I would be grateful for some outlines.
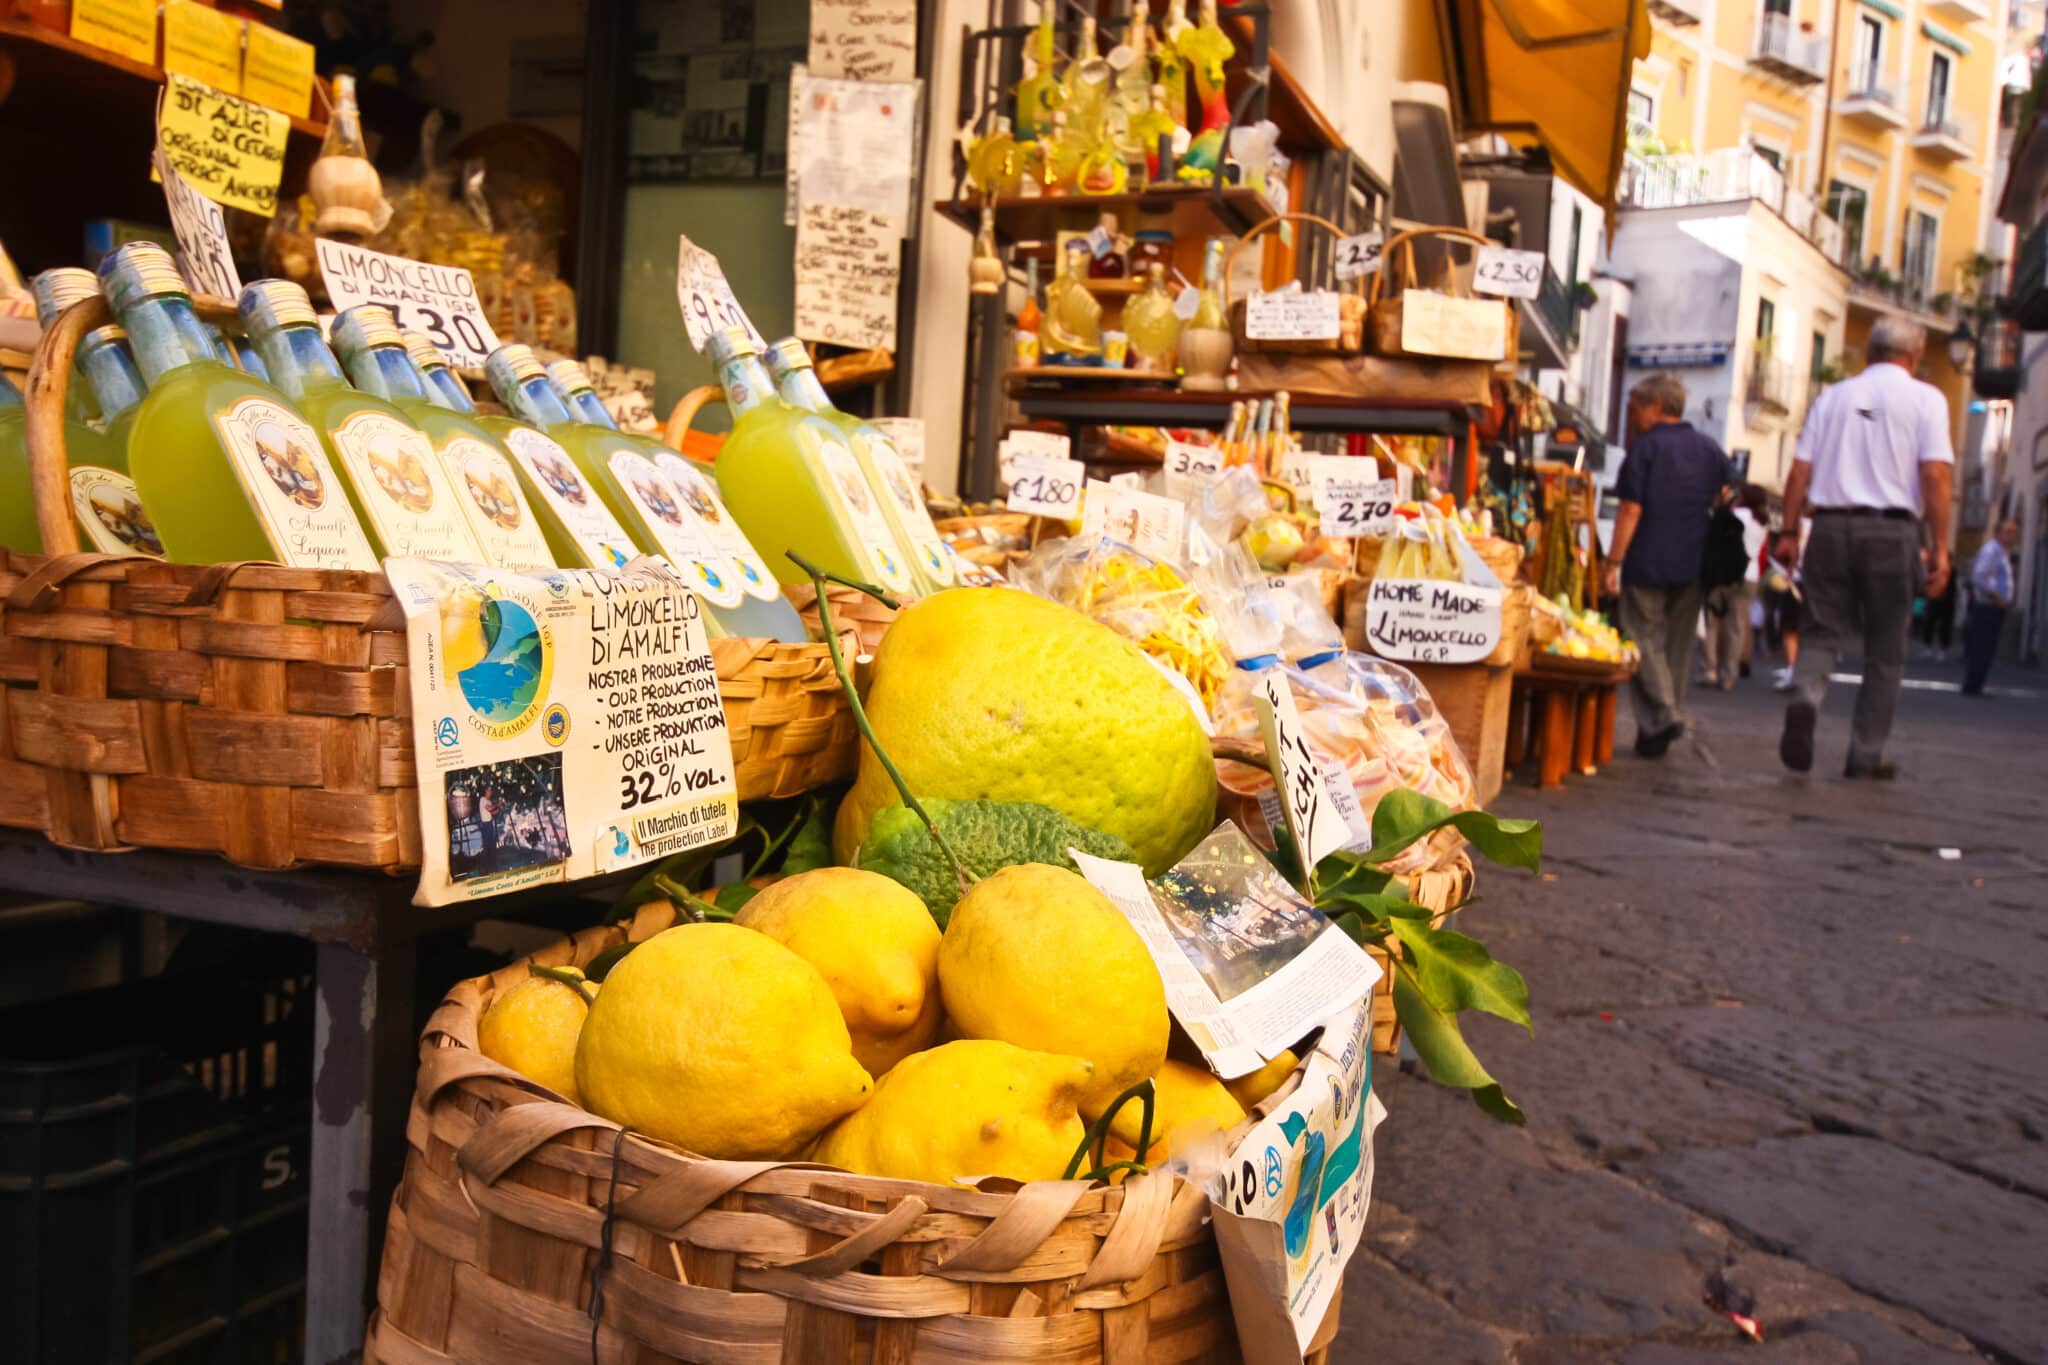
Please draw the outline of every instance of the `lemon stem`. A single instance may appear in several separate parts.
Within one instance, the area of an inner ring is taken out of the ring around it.
[[[1142,1158],[1151,1146],[1156,1090],[1151,1077],[1136,1083],[1119,1094],[1089,1128],[1069,1162],[1062,1179],[1076,1179],[1084,1160],[1093,1148],[1095,1164],[1090,1179],[1095,1178],[1095,1173],[1126,1166],[1143,1171]],[[1134,1100],[1141,1104],[1140,1142],[1137,1151],[1138,1161],[1104,1164],[1106,1140],[1116,1117],[1123,1107]]]
[[[878,741],[842,655],[830,612],[826,582],[835,581],[864,592],[891,607],[897,605],[878,588],[830,575],[792,550],[786,554],[811,577],[816,594],[822,634],[833,666],[859,730],[901,796],[906,807],[916,814],[954,869],[963,896],[976,880],[909,788],[904,777]]]
[[[581,996],[587,1006],[595,1004],[595,997],[581,973],[570,969],[529,963],[529,971],[532,976],[547,979],[569,986]]]
[[[666,875],[657,873],[652,879],[653,886],[683,913],[695,922],[718,921],[731,921],[734,913],[702,899]]]

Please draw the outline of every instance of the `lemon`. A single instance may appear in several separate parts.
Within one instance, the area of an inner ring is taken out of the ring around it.
[[[1077,873],[1043,864],[1022,864],[999,871],[976,884],[954,907],[939,949],[938,974],[946,1011],[965,1037],[1005,1041],[1032,1050],[1085,1058],[1094,1064],[1094,1074],[1080,1107],[1084,1115],[1099,1114],[1120,1091],[1158,1071],[1165,1056],[1169,1027],[1163,983],[1143,943],[1121,911]]]
[[[482,661],[488,655],[489,643],[485,623],[487,604],[484,594],[476,587],[466,584],[451,588],[441,604],[441,620],[445,666],[451,674],[459,673]]]
[[[874,1084],[852,1056],[849,1034],[825,979],[804,959],[763,933],[734,924],[694,923],[671,928],[645,941],[613,966],[582,1030],[574,1061],[577,1087],[591,1112],[708,1157],[731,1159],[782,1159],[800,1152],[822,1129],[863,1103]]]
[[[1083,826],[1123,838],[1152,875],[1163,872],[1211,830],[1214,820],[1215,772],[1208,742],[1188,703],[1132,643],[1081,613],[1017,590],[962,589],[930,595],[898,615],[877,650],[865,705],[871,725],[912,792],[922,797],[1034,802],[1051,807]],[[839,809],[834,833],[837,860],[850,865],[876,811],[901,799],[871,748],[863,747],[857,781]]]
[[[932,1045],[943,1018],[936,963],[941,933],[922,900],[890,877],[850,868],[820,868],[780,880],[753,897],[739,913],[736,922],[773,938],[819,969],[835,997],[852,1038],[854,1060],[878,1078],[906,1056]]]
[[[992,1174],[1024,1181],[1060,1179],[1085,1132],[1076,1101],[1088,1085],[1093,1068],[1085,1059],[1032,1051],[999,1041],[971,1040],[950,1043],[907,1057],[878,1082],[871,1100],[824,1135],[811,1159],[864,1174],[948,1184]]]
[[[1168,1155],[1179,1155],[1205,1134],[1228,1131],[1244,1119],[1246,1111],[1219,1079],[1206,1068],[1168,1058],[1155,1076],[1154,1153],[1162,1142]],[[1120,1111],[1113,1128],[1129,1142],[1135,1143],[1141,1118],[1141,1108],[1133,1102]]]
[[[1258,1070],[1224,1082],[1224,1086],[1244,1111],[1249,1112],[1281,1085],[1299,1064],[1299,1059],[1293,1051],[1285,1050]]]
[[[484,1055],[543,1085],[573,1103],[579,1103],[574,1066],[578,1039],[589,1009],[578,986],[544,975],[530,975],[497,995],[478,1024],[478,1045]],[[580,980],[582,973],[573,967],[557,969]],[[594,984],[581,989],[595,991]]]

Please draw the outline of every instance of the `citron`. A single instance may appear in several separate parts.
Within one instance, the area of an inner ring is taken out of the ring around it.
[[[956,1041],[906,1057],[878,1083],[870,1101],[823,1135],[811,1159],[864,1174],[948,1184],[994,1174],[1024,1181],[1059,1179],[1085,1134],[1076,1106],[1094,1070],[1086,1060],[1028,1050],[995,1040]]]
[[[1032,1050],[1086,1058],[1095,1071],[1080,1108],[1084,1115],[1098,1114],[1121,1090],[1158,1071],[1166,1053],[1169,1025],[1163,983],[1144,945],[1122,912],[1078,873],[1043,864],[1023,864],[1001,870],[977,883],[954,907],[939,949],[938,973],[946,1011],[965,1037],[1002,1040]]]
[[[1083,826],[1123,838],[1152,875],[1163,872],[1211,830],[1214,822],[1215,771],[1208,741],[1186,700],[1127,639],[1076,611],[1017,590],[960,589],[929,596],[898,614],[877,650],[865,706],[876,735],[916,796],[1034,802],[1053,808]],[[839,810],[835,827],[836,859],[850,865],[875,813],[901,799],[871,748],[863,747],[857,780]]]
[[[937,973],[940,931],[921,898],[898,883],[877,873],[837,867],[816,869],[775,882],[747,902],[736,922],[772,937],[819,969],[835,997],[851,1035],[855,1061],[877,1078],[905,1057],[933,1044],[943,1018]]]
[[[581,972],[572,967],[555,969],[578,984],[545,975],[529,975],[495,996],[478,1025],[478,1046],[485,1056],[556,1092],[571,1102],[580,1104],[574,1066],[578,1040],[588,1012],[584,991],[595,991],[595,985],[581,982]]]
[[[645,941],[613,966],[582,1030],[575,1061],[576,1085],[590,1111],[706,1156],[731,1159],[782,1159],[800,1152],[821,1130],[864,1102],[874,1083],[852,1056],[850,1036],[826,981],[810,963],[763,933],[734,924],[694,923],[671,928]]]
[[[1299,1065],[1299,1059],[1293,1051],[1285,1050],[1258,1070],[1224,1082],[1224,1086],[1244,1111],[1249,1112],[1278,1088]]]

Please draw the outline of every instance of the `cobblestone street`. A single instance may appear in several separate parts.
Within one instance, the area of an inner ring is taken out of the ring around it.
[[[1488,1121],[1462,1096],[1385,1065],[1375,1078],[1388,1107],[1366,1244],[1349,1271],[1337,1359],[1348,1363],[1561,1362],[1938,1365],[1975,1360],[2048,1362],[2048,856],[2041,834],[2048,812],[2048,683],[2007,668],[1987,701],[1933,688],[1956,675],[1914,668],[1891,749],[1903,772],[1893,786],[1840,778],[1853,686],[1831,687],[1814,774],[1790,777],[1775,758],[1781,700],[1759,675],[1731,694],[1693,694],[1694,729],[1660,765],[1634,758],[1626,718],[1613,765],[1552,793],[1511,782],[1495,809],[1546,822],[1545,877],[1485,872],[1466,926],[1529,979],[1535,1037],[1485,1017],[1466,1026],[1478,1052],[1530,1120],[1522,1131]],[[1707,1302],[1717,1288],[1732,1307],[1753,1296],[1762,1346]]]

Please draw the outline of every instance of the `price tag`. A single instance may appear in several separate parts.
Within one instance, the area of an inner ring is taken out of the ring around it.
[[[1318,756],[1311,748],[1284,672],[1276,666],[1264,671],[1256,700],[1262,734],[1278,770],[1276,774],[1285,821],[1303,858],[1304,869],[1312,870],[1325,857],[1352,842],[1354,833],[1330,799],[1328,777]]]
[[[1299,292],[1290,290],[1253,293],[1248,300],[1245,325],[1247,338],[1263,340],[1317,340],[1336,339],[1340,333],[1340,308],[1337,294],[1330,291]]]
[[[315,47],[261,23],[248,24],[242,91],[245,97],[290,115],[304,117],[309,113],[315,70]]]
[[[1280,477],[1296,494],[1298,503],[1313,503],[1313,483],[1311,475],[1311,462],[1315,457],[1296,450],[1290,450],[1281,458]]]
[[[1107,482],[1089,480],[1083,506],[1083,535],[1096,534],[1116,539],[1153,558],[1179,562],[1185,541],[1186,507],[1177,500]]]
[[[1184,284],[1174,299],[1173,310],[1175,316],[1185,323],[1193,319],[1200,305],[1199,292],[1195,287]]]
[[[1163,460],[1164,481],[1168,496],[1183,500],[1199,495],[1209,483],[1221,475],[1224,465],[1224,452],[1216,447],[1198,445],[1169,438]]]
[[[1086,481],[1085,467],[1078,460],[1049,458],[1041,455],[1022,455],[1013,463],[1005,506],[1010,512],[1029,513],[1065,520],[1072,520],[1080,512],[1083,487]]]
[[[677,282],[678,299],[692,347],[702,353],[714,332],[729,327],[743,327],[757,346],[765,349],[766,343],[739,304],[714,255],[679,235]]]
[[[159,147],[153,154],[153,161],[163,188],[172,226],[181,250],[180,269],[195,292],[231,302],[239,297],[242,287],[233,261],[221,207],[189,186]]]
[[[460,367],[480,367],[499,344],[481,304],[469,270],[423,263],[320,237],[315,242],[321,273],[337,312],[359,304],[376,303],[389,309],[402,328],[418,331]]]
[[[1339,280],[1349,280],[1373,273],[1379,269],[1384,244],[1382,234],[1376,230],[1340,239],[1336,247],[1334,259],[1334,275]]]
[[[1387,535],[1393,528],[1395,507],[1398,501],[1398,481],[1377,478],[1375,463],[1353,457],[1316,455],[1307,458],[1313,501],[1320,513],[1322,534],[1342,538]]]
[[[1085,239],[1092,256],[1097,259],[1102,259],[1110,253],[1114,245],[1114,239],[1105,227],[1098,225],[1086,234]]]
[[[269,217],[275,214],[289,122],[282,114],[176,73],[169,74],[158,108],[158,142],[188,184],[216,202]]]
[[[1539,295],[1547,257],[1542,252],[1517,250],[1498,246],[1480,248],[1475,267],[1473,285],[1474,292],[1503,297],[1534,299]]]

